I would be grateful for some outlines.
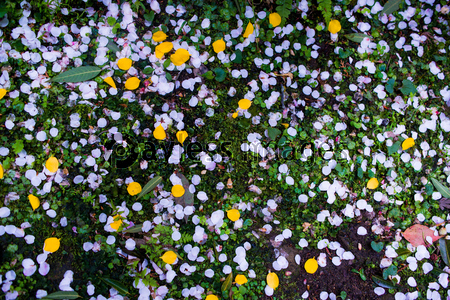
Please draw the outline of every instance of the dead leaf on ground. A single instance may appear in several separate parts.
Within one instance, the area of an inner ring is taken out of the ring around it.
[[[252,185],[248,187],[249,191],[257,193],[258,195],[262,194],[262,192],[260,188],[255,185]]]
[[[444,210],[445,208],[450,209],[450,199],[448,198],[441,198],[439,201],[439,206],[441,210]]]
[[[227,182],[227,187],[228,189],[232,189],[233,187],[233,183],[230,177]]]
[[[285,73],[281,74],[277,73],[274,73],[276,76],[286,78],[286,77],[290,77],[292,80],[294,76],[293,75],[290,71],[289,73]]]
[[[415,247],[422,245],[426,246],[429,243],[426,241],[426,237],[429,236],[432,238],[433,243],[442,237],[443,236],[436,236],[434,235],[434,231],[429,228],[426,226],[418,224],[415,224],[407,229],[402,233],[404,238],[409,242]]]

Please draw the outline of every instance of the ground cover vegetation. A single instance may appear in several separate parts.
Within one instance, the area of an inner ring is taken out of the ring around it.
[[[444,0],[320,0],[253,0],[198,1],[116,0],[34,0],[0,2],[0,217],[0,299],[351,299],[447,299],[450,268],[450,189],[450,164],[449,15],[449,6]]]

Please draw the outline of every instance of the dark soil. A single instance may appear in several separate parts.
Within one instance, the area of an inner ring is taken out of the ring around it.
[[[72,264],[73,260],[73,256],[70,252],[70,248],[68,247],[64,247],[64,251],[68,252],[58,259],[52,259],[52,254],[49,255],[49,259],[47,261],[50,265],[50,270],[47,276],[48,279],[54,281],[57,286],[58,286],[60,281],[64,278],[64,275],[67,270],[73,270]]]
[[[335,256],[337,256],[335,251],[326,248],[321,250],[315,249],[308,247],[302,250],[296,248],[292,241],[284,241],[278,249],[282,254],[284,254],[289,262],[289,267],[277,273],[280,279],[280,284],[273,296],[279,299],[290,299],[294,300],[301,299],[301,295],[306,291],[310,291],[308,299],[318,299],[321,292],[333,293],[338,296],[345,291],[347,295],[346,299],[356,300],[381,299],[393,299],[393,295],[387,293],[382,296],[377,296],[374,292],[375,285],[371,279],[373,275],[382,276],[381,270],[379,264],[383,256],[382,253],[377,253],[372,249],[370,244],[373,239],[372,235],[361,236],[356,234],[358,227],[364,226],[370,234],[371,231],[369,222],[349,224],[347,228],[341,230],[335,239],[329,238],[329,242],[338,241],[346,251],[351,251],[354,255],[356,259],[350,261],[346,260],[342,260],[340,266],[335,266],[330,260]],[[304,264],[310,258],[318,258],[320,253],[327,253],[327,263],[326,267],[319,267],[316,273],[312,274],[305,273]],[[352,271],[352,269],[358,270],[364,269],[365,281],[361,279],[360,275]],[[301,259],[300,265],[296,265],[295,258],[296,253],[300,255]],[[273,269],[272,262],[275,258],[273,256],[273,260],[268,263],[268,269]],[[374,264],[376,268],[368,268],[369,264]],[[263,299],[267,300],[274,298],[265,296]],[[360,243],[361,250],[358,249]]]

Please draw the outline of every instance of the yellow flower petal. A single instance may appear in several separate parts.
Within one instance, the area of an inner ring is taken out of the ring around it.
[[[116,85],[112,77],[108,77],[104,79],[104,83],[105,82],[115,89],[116,89]]]
[[[185,131],[178,131],[176,135],[177,139],[179,142],[179,143],[183,144],[185,140],[188,136],[188,133]]]
[[[275,290],[278,287],[279,283],[279,279],[276,273],[270,272],[266,277],[266,279],[268,286]]]
[[[159,31],[155,33],[154,33],[152,37],[152,39],[156,42],[160,42],[164,41],[167,37],[167,36],[163,31]]]
[[[234,112],[236,113],[233,113],[232,117],[235,118],[238,116],[238,112]]]
[[[111,228],[112,228],[117,231],[119,229],[123,222],[120,215],[117,215],[113,217],[114,219],[119,218],[119,219],[115,221],[110,224]]]
[[[215,41],[212,45],[215,52],[215,53],[219,53],[225,50],[226,49],[226,45],[223,39],[222,37],[222,39]]]
[[[155,56],[159,59],[161,59],[164,55],[164,53],[160,51],[156,50],[155,51]]]
[[[141,185],[137,182],[133,182],[129,184],[127,188],[128,193],[132,196],[139,194],[142,190],[142,189]]]
[[[251,106],[252,102],[250,100],[246,99],[241,99],[238,103],[240,109],[246,110],[247,109]]]
[[[281,21],[281,16],[277,13],[271,13],[269,16],[269,20],[270,24],[274,27],[278,27],[276,26],[280,25]]]
[[[185,191],[184,187],[181,185],[175,185],[173,186],[171,191],[174,197],[180,197],[184,195]]]
[[[372,178],[368,181],[367,186],[367,188],[370,189],[376,189],[378,187],[379,183],[377,179],[378,178]]]
[[[59,163],[56,157],[52,156],[46,162],[46,167],[51,173],[55,173],[58,169],[59,165]]]
[[[239,274],[237,276],[236,274],[235,281],[236,283],[240,285],[247,283],[248,281],[245,275]]]
[[[402,144],[402,149],[405,150],[406,150],[414,146],[415,144],[415,143],[414,139],[410,137],[410,138],[405,139]]]
[[[0,179],[2,179],[4,175],[4,172],[2,164],[0,164]]]
[[[0,88],[0,100],[6,95],[7,91],[7,90],[2,88],[1,90]]]
[[[31,194],[28,197],[30,203],[33,209],[33,211],[39,207],[40,205],[40,200],[35,196]]]
[[[161,59],[165,53],[167,53],[173,49],[173,43],[171,42],[164,42],[155,47],[155,54],[159,60],[160,59]]]
[[[154,137],[159,140],[164,140],[166,138],[166,134],[164,129],[162,125],[161,124],[154,130],[153,135]]]
[[[251,35],[254,31],[254,27],[251,22],[249,22],[243,35],[244,38],[248,38],[250,34]]]
[[[315,258],[311,258],[307,260],[305,264],[305,268],[306,272],[310,274],[314,274],[317,270],[318,268],[318,264],[316,259]]]
[[[171,264],[175,263],[177,256],[175,252],[171,251],[166,251],[163,256],[159,257],[167,264]]]
[[[232,209],[227,211],[227,216],[230,220],[234,222],[235,221],[236,221],[240,218],[240,214],[239,210],[235,209]]]
[[[216,296],[214,295],[209,295],[204,299],[207,300],[218,300],[220,299]]]
[[[140,83],[140,80],[136,77],[132,77],[128,79],[127,80],[125,83],[125,88],[129,90],[134,90],[138,88]]]
[[[122,70],[126,70],[130,69],[132,64],[132,60],[128,58],[123,58],[119,59],[117,64],[120,69]]]
[[[334,34],[338,33],[341,29],[341,25],[339,21],[337,20],[331,20],[329,23],[328,27],[328,31],[333,34]]]
[[[182,48],[178,48],[175,53],[170,56],[170,58],[172,62],[175,66],[180,66],[182,65],[189,60],[190,56],[189,52],[186,49]]]
[[[44,243],[44,250],[51,253],[55,252],[59,249],[60,245],[60,239],[56,238],[57,237],[53,237],[51,238],[47,238]]]

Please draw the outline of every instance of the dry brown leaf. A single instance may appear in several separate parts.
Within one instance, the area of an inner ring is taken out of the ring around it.
[[[306,232],[311,225],[310,223],[306,222],[302,224],[303,230],[303,232]]]
[[[276,76],[284,78],[288,77],[292,78],[290,79],[292,80],[294,76],[293,75],[290,71],[289,73],[277,74],[279,73],[274,73]]]
[[[228,189],[232,189],[233,187],[233,183],[230,177],[227,182],[227,187]]]

